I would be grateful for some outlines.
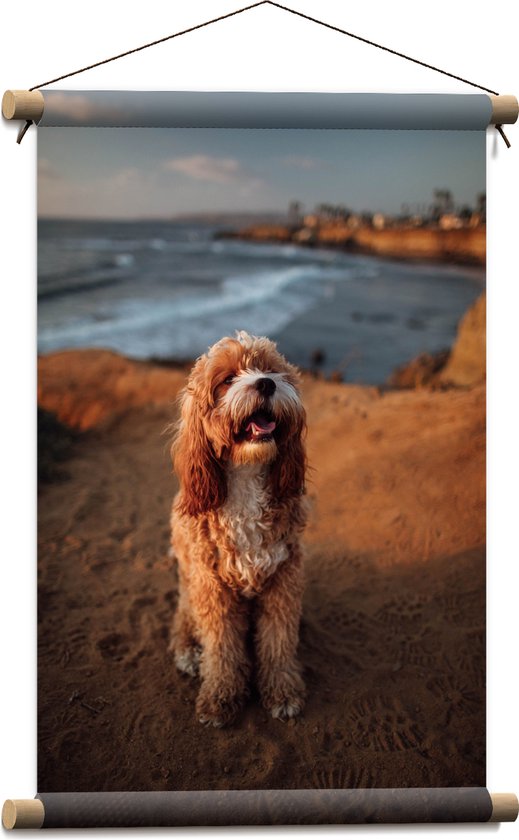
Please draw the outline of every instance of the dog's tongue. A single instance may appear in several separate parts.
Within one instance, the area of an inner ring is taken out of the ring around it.
[[[271,434],[276,427],[275,421],[271,421],[264,415],[260,413],[256,413],[246,426],[246,431],[256,435],[262,435]]]

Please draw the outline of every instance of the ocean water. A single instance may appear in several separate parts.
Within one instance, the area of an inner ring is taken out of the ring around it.
[[[214,238],[220,228],[210,224],[169,222],[122,222],[39,220],[38,231],[38,350],[42,354],[65,348],[93,347],[113,349],[130,357],[191,360],[224,335],[231,335],[238,329],[273,338],[289,359],[304,368],[311,367],[316,350],[321,353],[323,373],[340,370],[346,381],[382,384],[396,366],[425,351],[434,352],[452,344],[460,317],[480,293],[484,284],[483,270],[443,265],[420,264],[346,254],[337,250],[311,249],[293,245],[262,244]]]

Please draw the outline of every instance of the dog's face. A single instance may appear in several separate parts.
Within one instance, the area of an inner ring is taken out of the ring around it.
[[[240,332],[237,339],[221,339],[198,363],[191,378],[194,399],[200,401],[206,409],[204,426],[217,458],[231,461],[235,464],[270,463],[276,458],[279,448],[289,435],[299,435],[305,418],[298,389],[299,376],[295,368],[286,362],[271,341],[265,338],[254,338]]]
[[[271,465],[271,481],[274,491],[281,495],[302,492],[305,458],[301,440],[305,426],[305,415],[299,392],[299,375],[296,368],[288,363],[269,339],[253,337],[241,331],[236,338],[223,338],[195,363],[182,398],[182,415],[175,450],[175,466],[181,480],[187,510],[192,514],[216,507],[226,498],[225,474],[227,465],[261,464]]]

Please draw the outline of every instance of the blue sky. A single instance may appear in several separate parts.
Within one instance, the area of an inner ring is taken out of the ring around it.
[[[434,188],[450,189],[457,203],[473,205],[477,194],[485,191],[485,132],[314,130],[166,129],[92,128],[38,128],[38,207],[40,216],[79,218],[168,218],[189,212],[284,211],[291,199],[302,201],[307,212],[319,203],[340,203],[358,212],[367,210],[398,214],[403,204],[429,204]]]

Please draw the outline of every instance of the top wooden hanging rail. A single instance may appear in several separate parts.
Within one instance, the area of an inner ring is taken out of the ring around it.
[[[45,105],[44,96],[40,90],[7,90],[4,94],[2,102],[2,114],[6,120],[23,120],[38,123],[43,117]],[[495,125],[512,124],[517,121],[519,113],[519,104],[517,98],[511,95],[489,95],[492,109],[488,125]]]

